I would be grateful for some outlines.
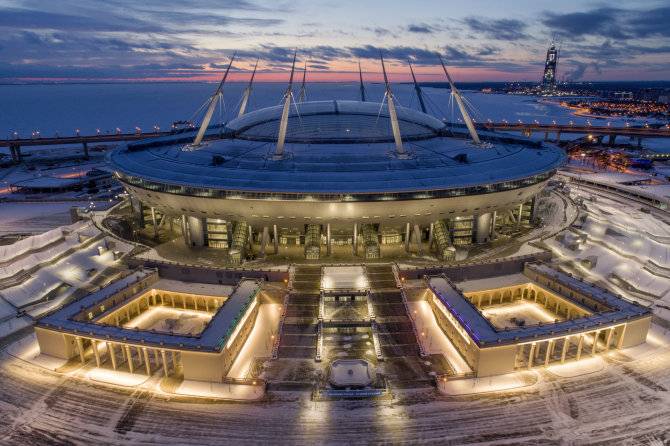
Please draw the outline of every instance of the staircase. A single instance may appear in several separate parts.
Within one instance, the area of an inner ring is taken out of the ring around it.
[[[321,266],[301,265],[295,267],[295,273],[292,283],[292,289],[288,296],[288,303],[286,309],[286,317],[283,326],[277,354],[278,358],[314,358],[318,337],[318,326],[317,319],[319,311],[319,302],[321,275]]]
[[[366,268],[371,290],[370,295],[376,320],[376,324],[382,355],[387,358],[407,356],[418,356],[421,351],[417,342],[412,323],[409,317],[400,292],[397,287],[391,264],[367,264]]]

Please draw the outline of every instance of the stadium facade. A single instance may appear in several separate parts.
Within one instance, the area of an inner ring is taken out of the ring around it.
[[[277,254],[279,245],[304,245],[305,258],[315,260],[331,254],[332,244],[347,244],[366,258],[380,258],[385,244],[403,244],[421,252],[433,250],[442,261],[454,257],[455,246],[490,242],[498,231],[510,231],[535,221],[535,198],[566,158],[564,152],[554,145],[486,130],[476,133],[465,108],[461,107],[466,126],[446,123],[421,111],[396,105],[387,81],[388,102],[346,101],[291,102],[291,81],[284,104],[244,113],[222,126],[209,126],[207,117],[193,142],[195,130],[123,145],[106,157],[132,198],[134,213],[140,225],[153,225],[156,230],[167,221],[177,222],[188,245],[228,249],[230,263],[242,263],[253,244],[260,245],[260,255],[267,254],[271,245]],[[459,91],[452,85],[459,106],[463,102]]]

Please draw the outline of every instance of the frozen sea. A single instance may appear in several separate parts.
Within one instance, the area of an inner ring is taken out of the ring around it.
[[[154,130],[154,126],[166,130],[176,121],[188,120],[195,123],[194,114],[216,89],[216,83],[124,83],[113,84],[0,85],[0,96],[3,106],[0,110],[0,138],[11,138],[14,132],[25,138],[38,131],[42,137],[74,135],[77,129],[84,135],[94,135],[97,131],[114,133],[118,127],[123,132],[134,132],[137,126],[145,132]],[[495,123],[503,120],[548,123],[555,121],[566,125],[572,120],[575,125],[586,124],[588,119],[572,115],[572,111],[550,103],[539,102],[537,97],[516,95],[488,94],[471,91],[463,91],[465,97],[479,112],[473,116],[479,121],[490,119]],[[308,83],[306,87],[307,100],[359,100],[359,85],[355,83]],[[461,116],[449,102],[450,90],[443,88],[423,87],[429,114],[453,122]],[[249,104],[249,110],[279,104],[286,87],[286,83],[256,83]],[[224,90],[225,111],[216,114],[214,119],[228,120],[237,115],[242,92],[247,83],[226,83]],[[392,89],[399,103],[407,107],[419,108],[412,84],[392,84]],[[366,86],[367,100],[380,102],[384,95],[383,84],[369,82]],[[625,125],[625,119],[610,119],[611,125]],[[605,125],[606,120],[591,119],[592,125]],[[294,95],[298,95],[299,85],[295,85]],[[640,124],[645,120],[632,121]]]

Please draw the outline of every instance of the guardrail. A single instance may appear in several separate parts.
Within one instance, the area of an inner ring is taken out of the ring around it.
[[[373,342],[377,359],[379,361],[383,361],[384,359],[380,344],[379,337],[378,327],[376,321],[373,320],[371,323],[372,331]]]
[[[315,361],[320,362],[322,358],[323,346],[323,322],[319,320],[317,328],[317,341],[316,350]]]
[[[278,350],[282,333],[284,323],[287,311],[288,302],[290,297],[290,293],[288,291],[285,295],[284,301],[276,335],[274,341],[272,353],[271,358],[275,361],[278,357]]]
[[[392,264],[392,269],[396,280],[396,284],[400,292],[403,303],[407,314],[410,320],[413,331],[419,347],[420,356],[427,356],[420,336],[418,331],[416,327],[416,323],[413,317],[409,308],[408,303],[404,291],[404,287],[402,282],[399,277],[397,269],[398,269],[397,265],[394,261]]]

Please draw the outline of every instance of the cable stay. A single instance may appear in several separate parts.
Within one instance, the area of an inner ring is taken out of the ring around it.
[[[453,82],[440,55],[438,54],[439,59],[445,74],[446,75],[451,88],[451,93],[454,97],[456,101],[464,121],[471,136],[473,140],[475,145],[482,146],[482,143],[475,129],[471,118],[463,102],[463,98],[460,92],[456,87]]]
[[[251,93],[253,81],[254,79],[258,64],[258,58],[257,60],[248,85],[244,91],[243,94],[242,104],[239,110],[238,117],[242,116],[245,112],[247,107],[249,97]]]
[[[413,79],[414,87],[415,90],[417,95],[420,107],[423,113],[426,113],[426,109],[421,89],[417,82],[411,63],[409,59],[408,58],[408,62],[411,74]]]
[[[361,101],[366,103],[365,90],[363,82],[362,71],[360,62],[360,58],[359,61],[359,69],[360,85],[360,89]]]
[[[275,153],[271,157],[272,159],[279,160],[286,158],[283,152],[287,128],[290,104],[291,104],[293,79],[295,70],[295,64],[297,53],[297,49],[295,49],[290,77],[288,86],[284,96],[284,102],[280,124],[277,144]]]
[[[305,95],[306,97],[305,90],[306,68],[306,63],[305,61],[303,75],[302,84],[299,96],[299,102],[301,103],[305,101]]]
[[[212,95],[211,100],[209,107],[194,141],[192,147],[194,148],[200,145],[209,124],[211,120],[212,115],[216,106],[218,97],[222,94],[222,90],[236,54],[236,51],[232,57],[230,62],[221,82],[218,87],[215,93]]]

